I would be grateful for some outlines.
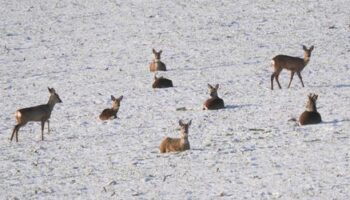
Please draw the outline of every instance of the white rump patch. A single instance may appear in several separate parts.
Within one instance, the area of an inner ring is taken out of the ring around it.
[[[21,118],[21,113],[18,111],[16,111],[15,115],[17,118]]]
[[[271,60],[271,66],[273,67],[275,65],[275,61],[273,60]]]

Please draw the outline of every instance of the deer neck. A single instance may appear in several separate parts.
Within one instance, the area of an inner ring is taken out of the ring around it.
[[[219,98],[217,94],[213,95],[211,95],[210,94],[211,98],[215,99]]]
[[[154,58],[153,61],[155,63],[160,63],[162,61],[159,59]]]
[[[186,144],[184,143],[188,143],[188,133],[184,134],[186,133],[181,132],[181,143]]]
[[[306,111],[311,112],[317,112],[316,104],[312,103],[314,104],[311,104],[306,107]]]
[[[50,97],[50,98],[47,104],[50,110],[50,113],[52,111],[56,103],[54,99]]]
[[[303,58],[304,62],[304,67],[307,65],[310,60],[310,56],[309,55],[305,53],[304,56],[304,60]]]

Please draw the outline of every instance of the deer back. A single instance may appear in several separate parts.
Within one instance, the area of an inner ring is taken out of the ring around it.
[[[162,153],[171,152],[182,151],[189,150],[190,149],[190,145],[187,139],[177,138],[172,138],[166,137],[162,142],[160,146],[160,152]]]
[[[218,97],[214,98],[210,98],[205,101],[204,105],[204,109],[211,110],[221,109],[225,107],[224,104],[224,103],[223,99],[222,99]]]
[[[161,77],[159,78],[155,78],[153,85],[152,83],[152,88],[164,88],[173,87],[173,84],[171,80],[170,79],[166,79],[166,78]]]
[[[300,125],[316,124],[321,123],[322,119],[321,120],[321,115],[317,112],[304,111],[299,118],[299,121]]]
[[[292,71],[302,71],[305,66],[304,59],[298,57],[294,57],[285,55],[277,55],[272,59],[273,61],[273,66],[275,69],[276,70],[286,69]]]
[[[107,120],[116,118],[117,116],[118,109],[113,109],[107,108],[109,109],[104,109],[100,115],[99,118],[102,120]]]
[[[45,121],[50,118],[52,109],[50,109],[49,105],[45,104],[41,105],[36,106],[20,109],[16,111],[16,119],[18,123],[25,123],[31,121]]]

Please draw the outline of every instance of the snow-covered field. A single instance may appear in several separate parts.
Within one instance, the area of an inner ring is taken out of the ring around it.
[[[65,0],[59,1],[10,1],[0,2],[0,110],[0,199],[229,199],[350,199],[350,193],[350,78],[350,4],[348,0],[330,0],[309,1],[285,0],[238,1],[224,0],[182,1],[178,0],[92,1]],[[51,134],[45,134],[45,141],[41,141],[40,123],[29,123],[19,131],[19,143],[8,141],[15,122],[15,109],[46,103],[49,96],[47,86],[55,88],[64,103],[55,106],[51,119]],[[286,89],[290,74],[283,70],[280,79],[283,89],[270,90],[271,58],[280,53],[295,56],[303,56],[302,44],[315,46],[310,62],[303,71],[304,89],[296,76],[290,89]],[[179,137],[178,119],[192,120],[189,135],[191,150],[182,153],[160,154],[158,147],[164,136]],[[153,74],[149,72],[148,65],[152,58],[152,48],[163,49],[162,59],[170,71],[157,73],[173,80],[175,88],[152,90]],[[297,118],[303,111],[309,92],[319,93],[318,107],[324,122],[320,124],[301,127],[289,122],[289,118]],[[201,105],[208,97],[207,83],[220,84],[219,96],[223,98],[227,108],[219,111],[201,111]],[[124,95],[118,119],[102,123],[97,117],[103,109],[111,106],[110,95]],[[181,107],[186,107],[188,111],[176,111]]]

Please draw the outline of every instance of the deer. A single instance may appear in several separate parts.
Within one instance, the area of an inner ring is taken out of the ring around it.
[[[291,72],[290,79],[288,86],[289,89],[295,73],[296,73],[300,80],[303,88],[304,84],[302,79],[301,72],[309,62],[310,61],[311,53],[314,48],[313,44],[309,49],[307,47],[303,45],[304,54],[304,58],[288,56],[286,55],[278,55],[274,57],[271,61],[272,66],[274,70],[274,71],[271,76],[271,90],[273,90],[273,80],[275,79],[280,89],[282,89],[282,88],[279,82],[279,75],[282,70],[282,69],[286,69],[290,71]]]
[[[118,97],[120,98],[115,98],[112,94],[111,96],[112,104],[112,108],[108,108],[103,110],[101,114],[99,116],[100,120],[109,120],[113,119],[118,118],[117,115],[118,112],[120,107],[120,103],[123,98],[123,96]]]
[[[180,133],[181,137],[179,138],[174,138],[166,137],[161,143],[159,148],[161,153],[176,152],[188,150],[190,149],[190,144],[188,138],[189,131],[189,127],[191,124],[192,120],[191,120],[187,123],[183,123],[182,120],[179,120],[180,129]]]
[[[322,122],[321,116],[318,112],[316,107],[316,103],[318,96],[318,95],[310,93],[308,96],[308,101],[306,105],[306,110],[300,115],[299,119],[299,123],[300,125],[317,124]]]
[[[15,135],[16,137],[16,142],[18,142],[18,133],[20,128],[24,126],[29,122],[34,121],[40,121],[41,123],[41,136],[42,142],[44,139],[44,126],[46,121],[48,125],[48,134],[50,131],[50,122],[49,120],[53,109],[56,103],[62,103],[62,101],[59,96],[56,92],[54,88],[49,88],[48,86],[48,88],[50,95],[48,103],[32,107],[24,108],[20,109],[15,112],[15,116],[17,123],[14,128],[11,137],[10,141],[12,141]]]
[[[212,85],[208,84],[209,92],[211,98],[207,99],[204,103],[203,106],[203,110],[213,110],[225,108],[223,99],[219,98],[217,93],[218,87],[219,89],[219,84],[216,84],[214,88]]]
[[[154,59],[152,61],[149,66],[150,71],[152,72],[159,71],[166,71],[166,66],[161,60],[161,58],[162,50],[161,50],[157,52],[153,47],[152,51],[154,55]]]
[[[154,76],[154,81],[152,85],[152,88],[164,88],[173,87],[173,84],[171,80],[163,77],[161,76],[162,77],[157,77],[156,73]]]

